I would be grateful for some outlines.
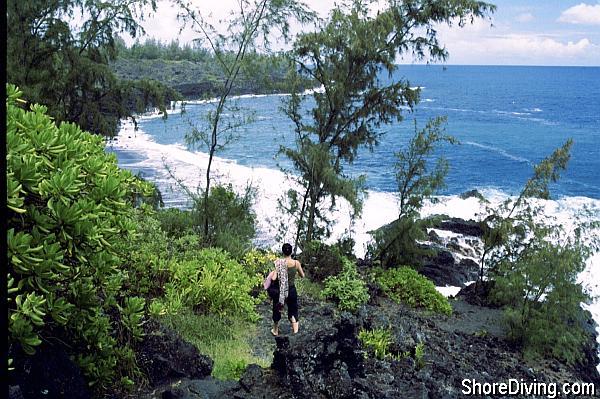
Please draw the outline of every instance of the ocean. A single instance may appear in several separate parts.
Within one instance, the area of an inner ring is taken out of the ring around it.
[[[408,79],[412,87],[420,87],[421,100],[414,110],[404,109],[404,121],[382,127],[381,143],[372,151],[361,149],[354,164],[345,166],[349,175],[366,175],[368,192],[361,218],[352,222],[347,204],[340,202],[332,215],[336,222],[333,239],[349,231],[356,242],[355,254],[362,257],[370,237],[368,231],[395,220],[397,213],[394,154],[405,146],[416,128],[423,128],[428,118],[447,116],[446,132],[460,141],[458,145],[445,145],[437,152],[448,159],[450,166],[446,188],[439,194],[437,203],[426,203],[422,215],[442,213],[467,219],[482,218],[483,207],[474,198],[460,199],[459,194],[475,188],[494,204],[518,193],[532,173],[533,166],[570,138],[574,141],[568,168],[559,181],[551,186],[552,200],[541,201],[546,217],[560,222],[572,233],[574,216],[586,210],[588,219],[600,220],[600,67],[561,67],[401,65],[392,77],[382,75],[381,80]],[[235,107],[225,112],[225,122],[235,123],[241,115],[252,115],[252,122],[238,130],[237,138],[220,151],[213,167],[215,178],[240,189],[250,182],[259,189],[255,208],[258,222],[257,245],[276,247],[276,225],[281,218],[276,211],[277,198],[290,186],[279,167],[289,167],[289,161],[276,155],[281,145],[293,146],[294,135],[292,123],[280,109],[287,95],[238,96],[231,102]],[[142,116],[138,119],[139,129],[135,131],[131,122],[123,121],[117,139],[107,143],[107,151],[115,152],[120,166],[131,170],[156,183],[160,189],[166,206],[186,207],[188,200],[170,174],[192,189],[202,184],[207,157],[205,148],[188,148],[184,138],[193,125],[200,126],[205,114],[216,105],[210,101],[188,101],[182,114],[180,105],[165,120],[156,113]],[[596,253],[588,261],[587,267],[580,279],[596,297],[600,296],[600,254]],[[600,306],[597,298],[587,305],[600,325]]]

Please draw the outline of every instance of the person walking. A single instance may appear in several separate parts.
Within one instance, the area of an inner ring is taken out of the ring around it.
[[[299,330],[298,303],[297,291],[295,285],[296,274],[303,278],[305,275],[300,262],[291,257],[292,251],[292,247],[288,242],[282,245],[283,258],[278,259],[274,262],[275,268],[271,273],[271,277],[272,281],[271,286],[276,285],[268,292],[273,301],[273,309],[272,313],[273,327],[271,330],[272,335],[277,336],[279,333],[279,322],[281,318],[281,313],[286,303],[288,308],[287,314],[292,327],[292,331],[295,335]],[[278,285],[279,290],[276,289]]]

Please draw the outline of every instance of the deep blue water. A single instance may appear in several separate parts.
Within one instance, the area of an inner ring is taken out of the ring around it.
[[[374,191],[397,192],[394,172],[395,152],[403,148],[414,132],[414,119],[421,128],[427,119],[438,116],[448,116],[447,131],[462,143],[454,146],[444,146],[441,151],[451,163],[444,194],[457,194],[473,188],[494,188],[515,195],[531,175],[533,166],[569,138],[573,139],[572,157],[567,170],[559,182],[552,187],[554,197],[581,196],[600,198],[600,67],[449,66],[399,66],[392,79],[407,78],[413,86],[422,86],[421,101],[413,112],[406,110],[403,122],[385,126],[381,144],[372,152],[361,150],[354,164],[346,169],[351,175],[366,174],[368,187]],[[217,156],[236,160],[241,165],[277,168],[277,162],[286,164],[287,160],[274,158],[280,145],[293,146],[293,126],[280,110],[282,95],[238,99],[236,105],[255,112],[255,121],[242,129],[237,139]],[[198,121],[212,105],[188,104],[183,115],[172,114],[165,122],[161,118],[141,120],[138,125],[157,142],[163,144],[184,143],[184,134],[191,129],[188,121]],[[118,154],[121,163],[123,153]]]

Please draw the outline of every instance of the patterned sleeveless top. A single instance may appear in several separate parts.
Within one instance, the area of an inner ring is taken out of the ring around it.
[[[279,293],[279,303],[283,305],[284,304],[289,292],[288,277],[288,273],[287,262],[283,259],[276,259],[275,264],[277,273],[277,277],[279,281],[280,292]]]

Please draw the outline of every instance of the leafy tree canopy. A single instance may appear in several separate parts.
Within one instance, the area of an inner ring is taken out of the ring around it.
[[[146,80],[136,81],[118,80],[108,65],[117,55],[116,35],[123,31],[134,37],[144,32],[139,23],[144,17],[148,5],[153,11],[156,5],[154,0],[118,0],[107,2],[95,0],[75,0],[27,1],[9,0],[7,4],[7,80],[24,89],[31,103],[42,103],[47,106],[49,115],[59,121],[75,122],[87,131],[108,135],[114,134],[120,118],[127,116],[133,111],[143,111],[148,106],[158,106],[164,111],[164,102],[177,97],[175,92],[156,82]],[[79,14],[82,21],[81,27],[70,26]]]
[[[371,1],[357,1],[345,6],[336,6],[327,20],[320,25],[316,31],[299,35],[289,56],[297,65],[299,76],[312,78],[322,87],[311,95],[315,103],[307,115],[301,106],[307,97],[294,93],[286,104],[285,111],[295,125],[296,141],[294,148],[284,147],[280,151],[291,159],[294,167],[300,174],[301,191],[291,190],[287,200],[287,211],[295,215],[298,228],[295,239],[305,243],[318,237],[319,221],[328,224],[318,206],[329,196],[333,205],[337,196],[347,199],[356,213],[360,212],[360,196],[363,180],[344,175],[343,164],[353,162],[361,147],[372,148],[379,143],[382,125],[402,119],[402,106],[412,108],[419,100],[419,91],[413,89],[407,80],[401,79],[388,83],[380,79],[386,72],[390,77],[396,69],[396,58],[401,56],[430,61],[445,60],[448,54],[437,38],[436,25],[441,23],[462,25],[478,17],[482,17],[496,9],[493,5],[477,1],[441,1],[431,0],[389,1],[383,10],[373,13],[369,8]]]

